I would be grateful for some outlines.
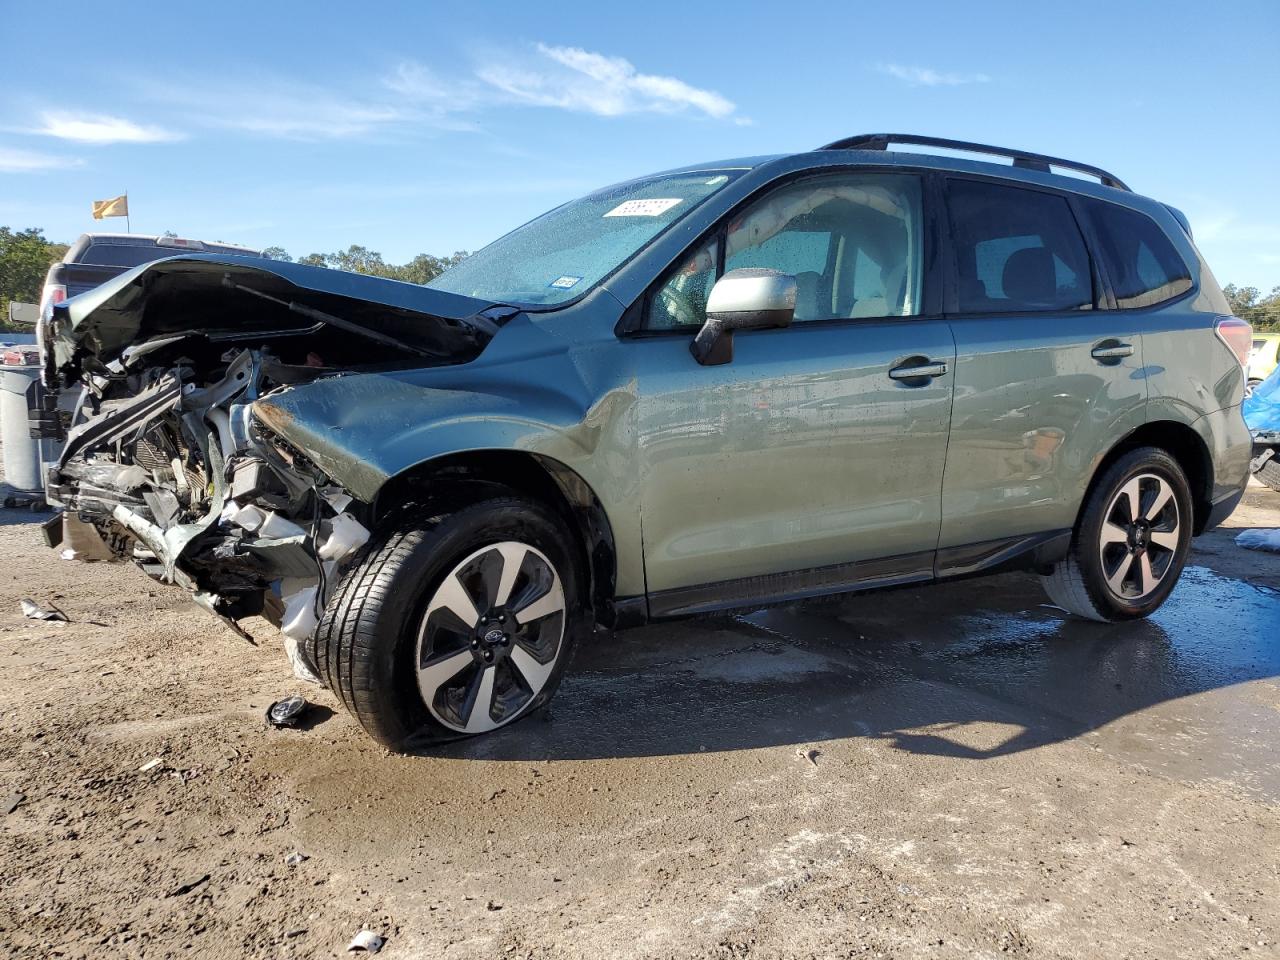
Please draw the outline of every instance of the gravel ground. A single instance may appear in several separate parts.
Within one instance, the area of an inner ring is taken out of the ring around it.
[[[1066,621],[1047,604],[1034,578],[1023,574],[778,608],[746,616],[651,627],[600,640],[581,652],[551,710],[500,734],[421,757],[390,756],[365,739],[325,690],[304,691],[316,705],[307,730],[268,730],[262,716],[270,701],[297,690],[272,628],[251,622],[252,647],[184,598],[127,566],[65,562],[42,546],[31,514],[0,510],[0,799],[0,917],[0,947],[19,957],[340,957],[355,931],[368,927],[387,937],[387,958],[552,957],[1280,957],[1280,556],[1243,551],[1230,540],[1240,526],[1280,526],[1280,496],[1255,486],[1226,528],[1200,540],[1181,586],[1152,621],[1113,627]],[[60,606],[71,623],[31,622],[18,611],[22,597]]]

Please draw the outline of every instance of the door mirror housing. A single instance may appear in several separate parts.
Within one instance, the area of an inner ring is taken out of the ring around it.
[[[793,319],[796,301],[797,285],[794,277],[775,270],[763,268],[740,268],[728,272],[715,283],[708,298],[705,323],[690,345],[690,351],[700,365],[716,365],[730,362],[733,358],[733,334],[739,330],[772,329],[788,327]]]

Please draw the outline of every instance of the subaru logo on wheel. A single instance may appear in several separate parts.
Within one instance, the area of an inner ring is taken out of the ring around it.
[[[486,643],[493,644],[500,643],[504,637],[503,631],[497,628],[494,628],[487,632],[483,638]]]

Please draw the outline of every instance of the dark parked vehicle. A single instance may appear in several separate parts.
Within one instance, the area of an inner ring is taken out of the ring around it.
[[[199,241],[176,237],[109,233],[81,234],[61,261],[52,265],[47,274],[40,302],[40,315],[44,315],[52,306],[92,289],[136,266],[182,253],[210,253],[243,256],[259,256],[259,251],[237,245]]]

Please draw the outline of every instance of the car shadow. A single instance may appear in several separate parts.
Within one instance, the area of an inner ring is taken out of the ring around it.
[[[878,739],[906,752],[972,759],[997,757],[1076,737],[1155,704],[1260,678],[1280,676],[1280,593],[1191,566],[1168,603],[1149,620],[1101,625],[1068,618],[1045,602],[1036,578],[1020,574],[784,606],[744,615],[657,625],[600,639],[579,652],[551,708],[502,731],[432,749],[433,757],[537,761],[639,757],[814,744],[848,738]]]

